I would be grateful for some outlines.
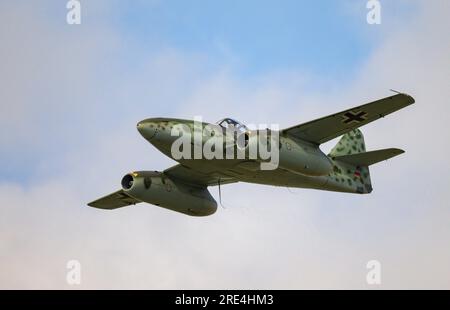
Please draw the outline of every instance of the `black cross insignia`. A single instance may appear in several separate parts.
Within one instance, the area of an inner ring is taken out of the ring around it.
[[[348,124],[355,122],[359,123],[367,119],[367,113],[363,111],[356,112],[348,111],[350,112],[346,112],[343,116],[343,123]]]

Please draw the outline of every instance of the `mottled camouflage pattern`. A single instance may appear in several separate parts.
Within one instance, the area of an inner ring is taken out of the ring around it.
[[[358,129],[355,129],[344,135],[342,137],[336,145],[330,152],[328,156],[332,157],[336,157],[338,156],[355,154],[364,152],[366,151],[364,139],[362,132]]]
[[[328,180],[323,188],[328,190],[357,193],[371,193],[372,187],[370,177],[369,168],[365,166],[356,166],[335,160],[336,157],[361,153],[366,151],[363,133],[359,129],[355,129],[342,136],[340,140],[328,155],[333,163],[333,170],[326,176]],[[159,136],[151,141],[155,146],[159,146],[160,151],[171,157],[170,150],[166,141],[170,137],[170,132],[173,126],[179,124],[184,124],[188,126],[193,134],[194,126],[192,121],[173,119],[172,120],[166,119],[162,120],[154,119],[150,123],[150,127],[157,130]],[[203,128],[208,123],[202,123]],[[162,143],[159,145],[160,138]]]
[[[212,186],[242,181],[252,183],[353,193],[370,193],[372,188],[368,166],[404,153],[403,150],[393,148],[366,152],[363,135],[357,128],[374,121],[414,103],[414,98],[406,94],[397,94],[279,131],[280,136],[278,168],[273,170],[258,169],[260,159],[245,158],[198,160],[194,157],[178,159],[179,164],[160,172],[142,172],[127,174],[122,180],[122,189],[90,203],[89,206],[105,209],[112,209],[142,202],[146,202],[187,214],[199,216],[214,214],[217,204],[207,190],[207,186]],[[163,118],[151,118],[137,123],[137,129],[144,138],[166,155],[176,160],[172,155],[171,147],[178,137],[170,135],[172,128],[179,123],[187,125],[186,131],[194,132],[194,122],[187,120]],[[320,150],[318,146],[343,134],[342,138],[327,156]],[[191,143],[197,151],[202,143],[194,136]],[[223,141],[228,150],[228,142],[235,143],[234,137],[225,136],[227,140]],[[217,134],[210,132],[203,132],[202,137],[212,137]],[[202,123],[202,129],[207,123]],[[247,147],[251,146],[250,139]]]
[[[363,133],[359,129],[355,129],[344,135],[342,137],[337,144],[328,155],[331,159],[333,163],[333,170],[329,175],[330,180],[329,180],[328,184],[344,188],[347,188],[353,192],[364,193],[370,193],[372,190],[369,168],[366,166],[356,166],[345,163],[335,159],[336,157],[361,153],[366,151]]]

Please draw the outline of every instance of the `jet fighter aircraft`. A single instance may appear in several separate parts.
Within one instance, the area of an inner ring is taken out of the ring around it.
[[[137,129],[144,138],[164,154],[180,163],[163,171],[137,171],[125,175],[121,180],[122,189],[88,204],[92,207],[111,210],[144,202],[193,216],[207,216],[216,212],[217,203],[208,190],[208,186],[219,186],[219,195],[221,185],[238,182],[244,182],[298,188],[305,188],[350,193],[367,194],[372,192],[372,187],[369,166],[404,153],[403,149],[391,148],[366,152],[363,134],[358,128],[414,103],[414,98],[406,94],[399,93],[391,96],[305,123],[269,133],[277,136],[278,164],[275,169],[261,169],[262,159],[245,157],[229,159],[194,159],[179,158],[173,155],[173,144],[178,137],[173,135],[173,128],[181,126],[194,135],[196,130],[192,120],[168,118],[149,118],[137,123]],[[215,125],[224,130],[231,126],[244,137],[244,143],[239,146],[238,139],[232,140],[232,145],[242,150],[250,147],[249,138],[254,133],[244,125],[230,118],[225,118]],[[321,151],[320,145],[339,136],[343,136],[327,155]],[[201,122],[201,129],[213,124]]]

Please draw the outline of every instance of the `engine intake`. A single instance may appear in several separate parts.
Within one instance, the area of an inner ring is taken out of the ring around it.
[[[124,190],[128,190],[132,188],[134,181],[134,179],[132,175],[130,174],[126,174],[122,179],[121,183],[122,187]]]

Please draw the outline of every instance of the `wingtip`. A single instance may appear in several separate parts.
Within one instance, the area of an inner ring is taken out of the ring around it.
[[[397,148],[393,148],[392,150],[393,154],[397,155],[401,155],[401,154],[405,153],[405,150],[404,150]]]
[[[392,89],[389,90],[399,95],[402,95],[408,98],[408,103],[411,104],[415,103],[415,101],[414,97],[406,93],[405,93]]]
[[[414,96],[413,98],[412,96],[408,94],[403,94],[408,97],[409,101],[410,104],[414,104],[415,102]]]

